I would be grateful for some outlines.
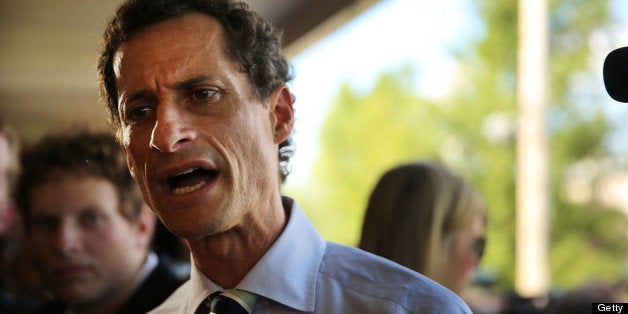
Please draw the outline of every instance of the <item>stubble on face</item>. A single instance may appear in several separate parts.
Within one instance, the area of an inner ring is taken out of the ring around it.
[[[123,119],[124,148],[133,176],[140,186],[147,202],[171,231],[184,238],[198,238],[223,232],[239,223],[244,215],[260,207],[268,206],[269,191],[275,187],[269,177],[277,174],[276,147],[273,138],[268,108],[255,97],[249,79],[224,53],[224,43],[221,26],[215,19],[199,14],[190,14],[178,19],[158,23],[133,36],[121,49],[116,58],[121,113],[127,99],[141,91],[149,95],[148,99],[154,102],[155,120],[139,124],[126,124]],[[211,187],[201,193],[173,196],[157,179],[157,173],[162,169],[188,163],[194,160],[204,160],[216,168],[218,175]],[[200,77],[209,79],[199,80],[201,84],[217,87],[217,100],[205,107],[188,107],[185,103],[185,94],[173,87]],[[151,143],[155,141],[157,127],[174,126],[181,127],[168,134],[184,130],[194,135],[185,139],[179,149],[166,152],[151,148]],[[159,120],[167,108],[178,115],[176,120]]]

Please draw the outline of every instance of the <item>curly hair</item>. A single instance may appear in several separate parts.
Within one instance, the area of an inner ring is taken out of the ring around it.
[[[113,135],[105,132],[99,133],[91,133],[86,131],[50,134],[38,142],[23,149],[20,156],[23,167],[17,183],[17,202],[20,213],[24,219],[27,228],[31,227],[30,206],[30,196],[35,188],[53,180],[59,176],[86,177],[102,178],[112,183],[119,197],[119,210],[123,217],[130,221],[135,221],[139,216],[143,203],[143,199],[138,187],[129,172],[124,155]]]
[[[281,51],[279,36],[272,27],[261,16],[250,10],[247,3],[229,0],[130,0],[121,4],[105,28],[101,52],[97,67],[101,98],[106,101],[110,124],[120,133],[121,122],[119,117],[117,93],[113,64],[116,52],[135,34],[144,29],[163,21],[179,18],[193,12],[201,13],[213,17],[219,21],[225,32],[226,47],[223,53],[237,65],[239,71],[246,74],[255,91],[257,98],[263,101],[277,87],[290,81],[292,77],[290,66]],[[292,135],[287,140],[281,143],[279,157],[282,183],[290,172],[288,162],[294,150]],[[287,152],[282,155],[281,151]]]

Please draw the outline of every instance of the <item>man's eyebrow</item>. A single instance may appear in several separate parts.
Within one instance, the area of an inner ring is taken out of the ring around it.
[[[178,82],[174,84],[174,88],[180,90],[186,90],[191,88],[196,85],[200,84],[202,82],[210,80],[212,76],[202,75],[204,76],[199,76],[184,80],[185,81]],[[141,90],[129,96],[126,102],[129,103],[146,99],[151,97],[151,93],[146,90]]]
[[[136,101],[143,100],[149,97],[149,92],[145,90],[141,90],[131,95],[126,101],[126,103],[132,103]]]
[[[211,77],[206,75],[202,75],[204,76],[199,76],[188,79],[174,84],[175,89],[184,90],[190,89],[190,88],[199,84],[202,82],[207,81],[211,79]]]

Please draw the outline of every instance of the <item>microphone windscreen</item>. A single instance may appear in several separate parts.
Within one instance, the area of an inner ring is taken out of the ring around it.
[[[615,50],[608,54],[605,60],[603,68],[603,73],[605,88],[610,96],[617,101],[622,102],[628,102],[628,47],[623,47]]]

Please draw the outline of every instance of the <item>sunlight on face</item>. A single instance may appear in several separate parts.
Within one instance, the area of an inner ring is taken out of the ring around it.
[[[237,224],[242,217],[265,201],[268,191],[279,190],[269,178],[278,174],[277,146],[274,140],[270,109],[256,98],[249,80],[225,54],[222,25],[213,18],[200,14],[189,14],[177,19],[165,21],[148,27],[132,37],[117,52],[116,84],[118,88],[119,107],[125,152],[131,171],[149,205],[172,232],[184,238],[200,238],[225,231]]]

